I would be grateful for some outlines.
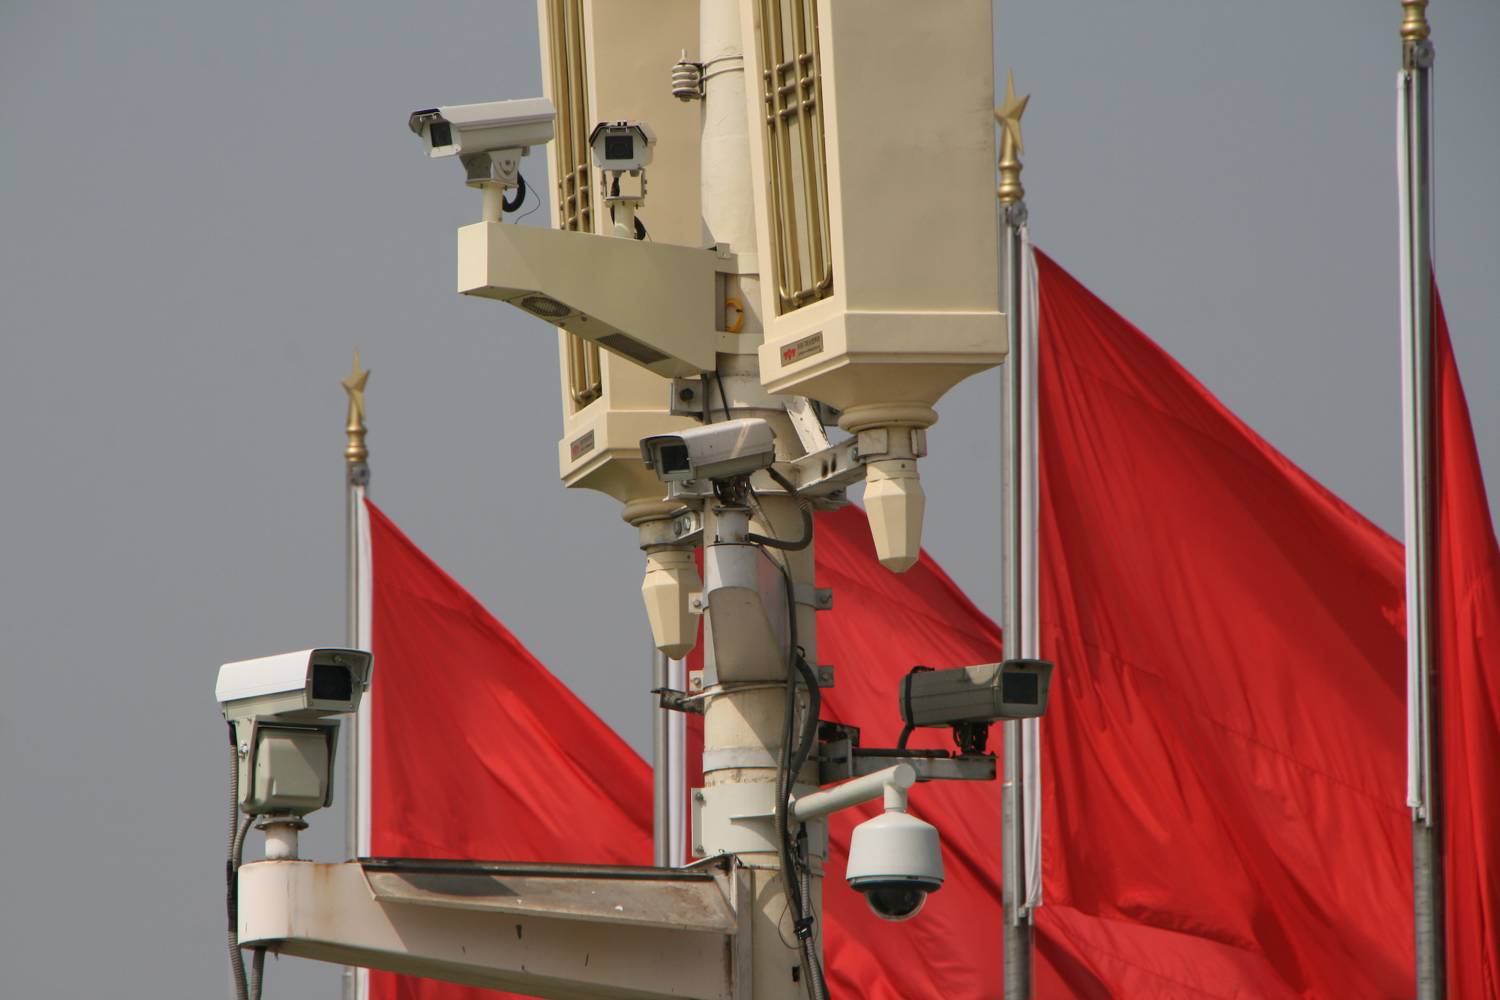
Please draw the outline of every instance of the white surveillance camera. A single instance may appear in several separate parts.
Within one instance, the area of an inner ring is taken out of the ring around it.
[[[597,124],[591,133],[589,140],[595,163],[605,172],[637,172],[650,164],[656,139],[653,131],[647,124],[640,122],[619,121]]]
[[[358,650],[337,648],[319,648],[223,664],[220,669],[215,692],[227,720],[256,718],[266,721],[303,722],[355,711],[368,684],[372,658],[370,653]]]
[[[215,691],[224,715],[232,726],[238,761],[238,804],[246,814],[300,817],[331,803],[333,763],[340,723],[333,716],[356,711],[369,679],[371,654],[358,650],[326,647],[224,664],[220,669]]]
[[[531,147],[544,144],[554,137],[555,110],[550,100],[543,97],[431,108],[415,111],[409,116],[409,128],[422,139],[430,157],[479,154],[510,150],[524,152]]]
[[[885,813],[855,826],[852,836],[845,877],[851,888],[863,894],[871,910],[885,921],[903,921],[915,916],[923,907],[929,894],[939,889],[944,879],[939,832],[935,827],[888,804]]]
[[[554,137],[555,108],[546,97],[422,109],[409,116],[409,127],[423,142],[430,157],[458,156],[465,170],[467,184],[476,188],[496,183],[508,188],[517,185],[520,160],[532,146],[545,144]]]
[[[641,439],[642,459],[665,482],[701,479],[719,480],[742,476],[770,466],[774,460],[775,434],[764,418],[743,418],[709,425],[675,434],[656,435]]]

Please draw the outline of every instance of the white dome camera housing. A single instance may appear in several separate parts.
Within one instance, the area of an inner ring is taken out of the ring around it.
[[[855,826],[851,841],[846,876],[849,886],[863,894],[872,911],[884,920],[903,921],[915,916],[923,907],[929,893],[940,888],[944,880],[939,831],[933,826],[888,804],[885,813]]]

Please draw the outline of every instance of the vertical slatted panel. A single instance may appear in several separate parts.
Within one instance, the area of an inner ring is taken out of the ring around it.
[[[823,127],[816,0],[760,0],[760,48],[772,244],[779,313],[786,313],[831,294],[833,285],[830,245],[825,139]]]
[[[548,0],[548,20],[552,56],[553,94],[557,115],[555,139],[558,168],[557,191],[560,226],[565,230],[593,232],[591,172],[588,140],[587,71],[582,0]],[[570,397],[576,409],[582,409],[603,394],[599,346],[569,333],[567,341],[567,366]]]

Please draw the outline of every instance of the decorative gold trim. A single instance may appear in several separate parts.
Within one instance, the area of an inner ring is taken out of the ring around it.
[[[995,117],[1001,129],[1000,154],[998,165],[1000,177],[997,193],[999,201],[1005,205],[1024,199],[1024,188],[1019,177],[1023,168],[1018,156],[1024,149],[1021,131],[1021,119],[1029,100],[1029,94],[1017,98],[1014,88],[1013,75],[1008,72],[1003,103],[995,111]]]
[[[546,21],[550,41],[552,97],[556,112],[554,150],[558,173],[557,194],[559,228],[572,231],[593,232],[591,160],[588,138],[593,123],[588,111],[588,70],[586,53],[584,0],[548,0]],[[566,373],[569,397],[574,413],[602,397],[602,366],[599,345],[566,332]]]
[[[351,374],[340,382],[348,397],[348,407],[346,424],[347,444],[345,450],[346,464],[353,465],[364,463],[369,456],[365,441],[366,433],[364,401],[365,386],[370,374],[369,370],[361,371],[359,350],[355,348],[353,354],[353,362]]]

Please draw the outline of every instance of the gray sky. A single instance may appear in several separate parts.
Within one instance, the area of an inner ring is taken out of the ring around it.
[[[0,582],[0,789],[8,863],[0,867],[0,968],[11,997],[218,996],[224,988],[222,893],[226,743],[211,691],[220,661],[342,640],[342,391],[353,344],[369,364],[373,495],[390,514],[638,748],[647,736],[648,632],[638,595],[642,558],[612,499],[560,488],[554,446],[560,431],[553,331],[511,309],[454,294],[454,230],[479,212],[453,163],[426,161],[404,123],[412,108],[540,93],[534,10],[530,3],[103,2],[0,2],[0,456],[5,461]],[[1394,108],[1397,2],[1021,2],[998,4],[997,59],[1033,97],[1025,122],[1028,199],[1037,243],[1159,342],[1277,446],[1388,530],[1400,529]],[[1500,343],[1500,203],[1492,183],[1500,152],[1500,6],[1489,0],[1437,0],[1431,10],[1438,53],[1437,246],[1440,279],[1487,471],[1500,483]],[[998,608],[997,374],[964,384],[944,401],[926,464],[928,547],[984,608]],[[289,958],[269,969],[268,996],[334,996],[332,971]],[[307,852],[332,860],[342,845],[339,811],[315,814]]]

